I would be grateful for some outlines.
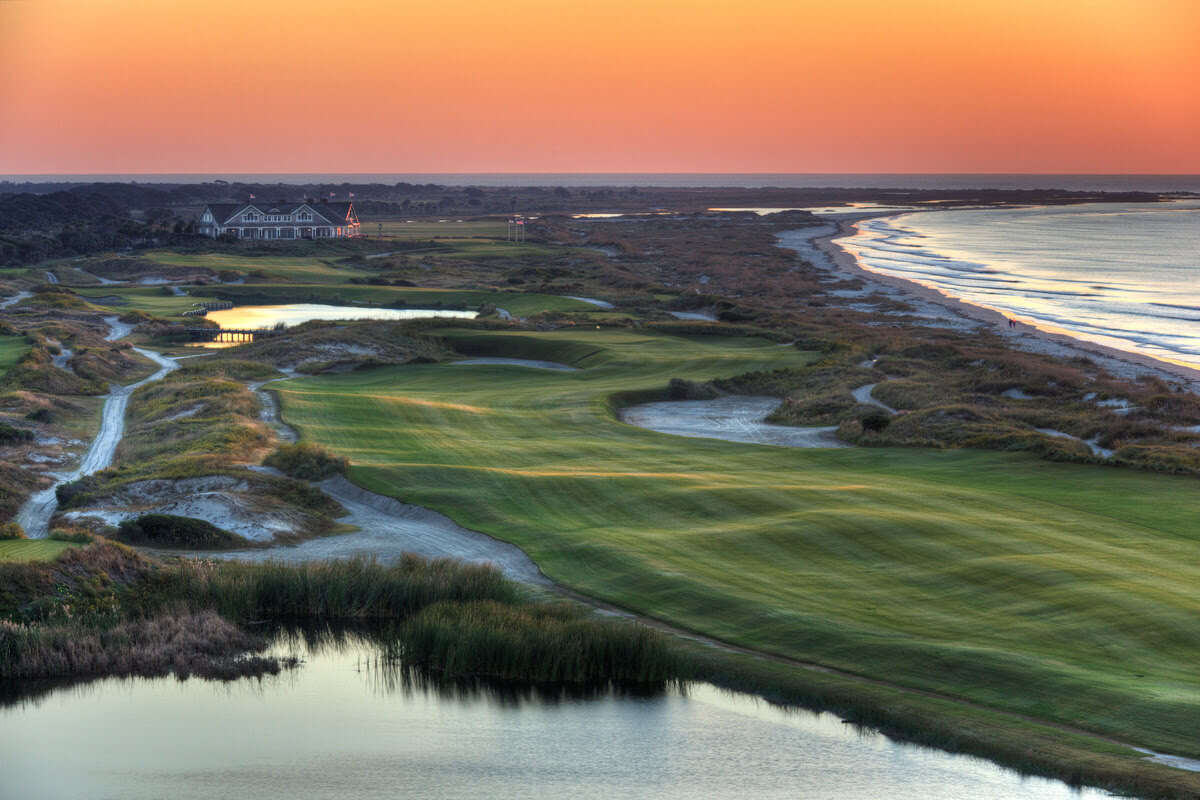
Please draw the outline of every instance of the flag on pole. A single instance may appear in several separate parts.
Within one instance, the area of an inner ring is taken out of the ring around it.
[[[252,193],[250,195],[249,193],[249,198],[252,200],[256,198],[256,195]]]
[[[356,195],[352,192],[349,192],[348,195],[351,199],[352,198]]]
[[[331,191],[329,194],[330,197],[334,197],[335,195],[335,193]]]

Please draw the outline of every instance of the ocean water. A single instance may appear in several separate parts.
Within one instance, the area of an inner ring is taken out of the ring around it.
[[[611,186],[785,188],[971,189],[976,188],[1007,190],[1032,189],[1060,189],[1086,191],[1200,192],[1200,175],[1084,175],[1050,174],[760,173],[397,173],[219,174],[122,174],[0,175],[0,192],[4,191],[3,182],[92,182],[191,183],[221,180],[230,182],[299,184],[314,183],[404,183],[455,186]]]
[[[968,302],[1001,311],[1022,321],[1112,347],[1200,368],[1200,200],[1155,204],[1098,204],[1010,209],[953,210],[912,213],[860,222],[857,234],[837,240],[869,270],[912,280]]]

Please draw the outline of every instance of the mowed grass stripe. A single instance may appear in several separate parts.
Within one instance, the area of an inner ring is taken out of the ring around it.
[[[587,593],[733,642],[1121,735],[1158,749],[1200,755],[1200,680],[1194,674],[1200,579],[1195,511],[1200,507],[1200,485],[1188,478],[1040,461],[1022,454],[889,449],[795,450],[668,436],[623,425],[607,415],[605,398],[616,392],[663,387],[670,376],[695,380],[804,363],[809,356],[759,340],[673,337],[616,331],[462,336],[470,348],[498,354],[566,361],[586,351],[590,368],[578,373],[549,373],[512,367],[413,366],[279,383],[287,419],[314,440],[352,459],[352,479],[369,489],[440,510],[464,525],[519,544],[554,578]],[[813,486],[854,486],[852,491],[812,490]],[[454,405],[491,410],[467,413]]]
[[[14,562],[19,563],[35,561],[45,561],[52,560],[66,550],[77,545],[71,543],[44,539],[32,539],[28,540],[0,540],[0,562]]]
[[[32,346],[23,334],[0,336],[0,377],[4,376],[23,356],[31,350]]]

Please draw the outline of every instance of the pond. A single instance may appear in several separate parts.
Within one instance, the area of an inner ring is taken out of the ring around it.
[[[584,695],[542,690],[435,685],[412,672],[380,665],[372,645],[354,637],[336,646],[308,649],[302,644],[277,645],[277,651],[301,654],[306,663],[272,678],[224,683],[169,679],[103,680],[0,705],[1,796],[54,799],[107,797],[138,798],[472,798],[720,798],[724,797],[931,800],[968,797],[1042,799],[1108,797],[1099,791],[1076,791],[1057,781],[1023,777],[982,760],[894,742],[879,734],[861,731],[831,715],[781,709],[749,696],[728,693],[706,685],[633,693],[609,689]]]
[[[364,319],[399,320],[433,318],[456,318],[471,319],[478,315],[476,311],[433,309],[399,309],[299,303],[295,304],[254,306],[243,306],[207,313],[206,318],[217,323],[220,327],[247,329],[270,328],[281,322],[290,327],[312,320],[347,320]]]

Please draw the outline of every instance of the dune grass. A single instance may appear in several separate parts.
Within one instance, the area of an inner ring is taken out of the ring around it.
[[[609,396],[653,399],[671,376],[699,380],[806,363],[811,356],[761,340],[665,336],[616,330],[535,334],[460,334],[450,337],[465,352],[547,359],[585,368],[579,373],[549,373],[512,367],[420,365],[278,383],[286,417],[308,439],[352,460],[351,479],[367,488],[440,510],[461,524],[517,543],[553,578],[591,595],[739,644],[1121,737],[1168,752],[1200,756],[1200,684],[1193,667],[1200,642],[1200,577],[1194,509],[1200,507],[1200,487],[1194,479],[1040,461],[1022,454],[904,449],[794,450],[667,436],[622,425],[609,414]]]
[[[23,356],[31,350],[32,346],[26,337],[22,335],[6,335],[0,337],[0,377],[4,376]]]

